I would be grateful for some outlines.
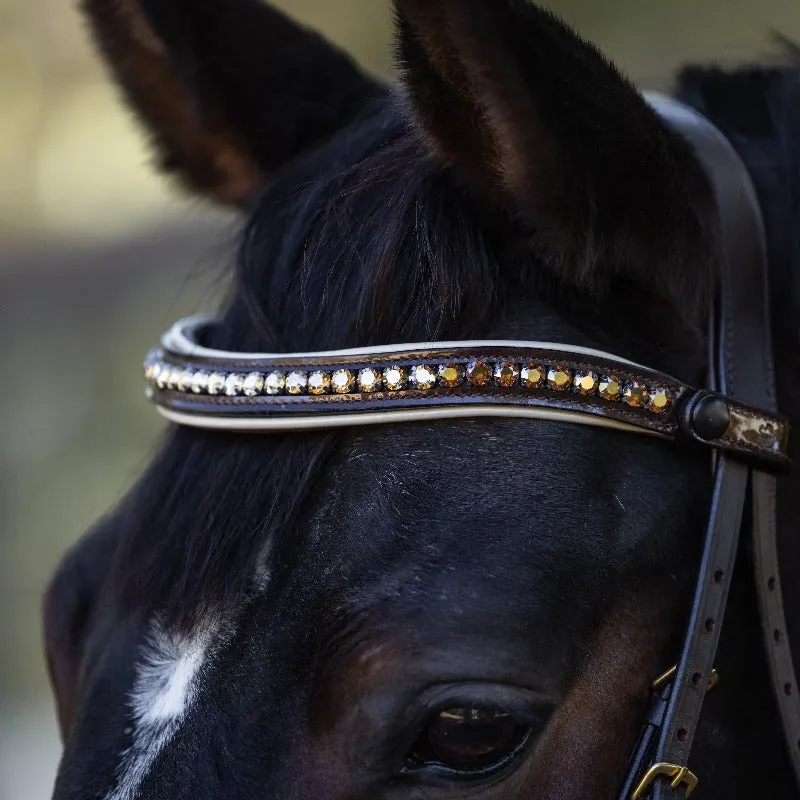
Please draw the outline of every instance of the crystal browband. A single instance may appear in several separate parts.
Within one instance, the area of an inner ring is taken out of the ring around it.
[[[235,353],[200,346],[202,330],[215,323],[212,318],[196,317],[181,321],[163,336],[162,347],[149,353],[144,370],[150,396],[164,416],[177,423],[196,427],[240,431],[302,430],[430,419],[481,417],[540,418],[616,428],[671,438],[680,435],[772,464],[787,464],[789,425],[783,418],[687,385],[667,375],[607,353],[586,348],[550,343],[506,341],[442,342],[295,354]]]

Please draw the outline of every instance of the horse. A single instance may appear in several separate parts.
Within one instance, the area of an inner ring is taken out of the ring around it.
[[[263,434],[171,424],[159,452],[131,492],[63,558],[43,604],[46,653],[64,745],[53,800],[157,800],[174,797],[289,800],[617,797],[653,706],[653,680],[679,660],[700,562],[714,481],[708,449],[681,437],[647,436],[554,418],[488,417],[475,412],[455,419],[428,417]],[[722,262],[715,190],[696,151],[603,55],[553,14],[526,0],[394,0],[397,87],[368,76],[345,54],[260,0],[82,0],[82,10],[114,78],[151,137],[161,170],[195,193],[241,210],[244,220],[230,296],[215,324],[202,327],[201,347],[225,353],[315,353],[416,342],[519,341],[558,343],[574,352],[610,352],[688,385],[705,386],[709,367],[709,322]],[[730,70],[689,66],[678,77],[676,97],[710,119],[731,143],[752,178],[764,218],[778,407],[792,421],[800,410],[800,235],[800,69],[788,65]],[[721,681],[706,696],[688,765],[645,788],[671,798],[689,796],[688,767],[700,778],[697,799],[797,798],[791,750],[783,741],[761,632],[752,542],[742,535],[733,575],[716,570],[730,597],[714,665]],[[777,475],[777,527],[785,608],[796,608],[800,557],[795,538],[800,472]],[[800,642],[800,615],[788,615],[786,638]],[[190,391],[168,373],[164,394]]]

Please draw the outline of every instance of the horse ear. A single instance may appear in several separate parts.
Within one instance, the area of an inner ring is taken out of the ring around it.
[[[87,535],[65,556],[50,583],[45,594],[43,614],[46,659],[52,688],[55,695],[62,738],[66,739],[80,697],[83,656],[98,604],[97,599],[110,566],[116,546],[116,529],[109,525],[102,525]]]
[[[702,282],[710,282],[712,257],[709,251],[712,199],[707,180],[685,141],[669,132],[641,96],[593,46],[582,40],[556,17],[525,0],[396,0],[398,55],[414,116],[434,149],[471,194],[522,229],[560,278],[593,290],[623,275],[671,297],[697,302]]]
[[[81,0],[97,42],[132,107],[152,132],[162,170],[178,175],[189,186],[226,203],[243,205],[273,171],[302,151],[326,139],[356,115],[368,99],[383,90],[363,74],[346,55],[259,0]]]

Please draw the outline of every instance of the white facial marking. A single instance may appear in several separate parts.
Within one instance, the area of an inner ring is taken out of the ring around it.
[[[142,783],[162,749],[169,743],[184,720],[196,696],[200,672],[208,656],[211,644],[219,630],[218,625],[205,625],[190,636],[168,631],[160,620],[156,620],[148,637],[141,649],[141,656],[130,698],[133,725],[132,744],[123,754],[117,772],[117,787],[106,796],[106,800],[134,800]]]

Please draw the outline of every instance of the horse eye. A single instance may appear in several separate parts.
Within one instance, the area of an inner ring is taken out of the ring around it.
[[[409,768],[439,767],[449,771],[473,776],[497,769],[505,765],[525,741],[530,729],[520,724],[507,712],[497,707],[481,706],[463,706],[444,709],[436,713],[430,721],[416,745],[408,762]]]

